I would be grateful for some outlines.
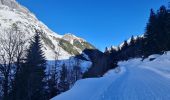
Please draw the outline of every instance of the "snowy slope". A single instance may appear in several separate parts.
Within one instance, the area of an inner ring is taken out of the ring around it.
[[[59,57],[59,59],[68,59],[68,58],[77,54],[80,54],[84,48],[93,48],[93,46],[84,40],[71,34],[67,34],[63,36],[56,33],[51,30],[44,24],[36,18],[37,17],[26,8],[17,3],[15,0],[0,0],[0,34],[3,34],[3,30],[11,27],[13,25],[11,24],[16,24],[22,32],[24,32],[28,38],[34,36],[35,33],[35,29],[37,29],[42,32],[43,32],[42,37],[41,35],[43,45],[43,49],[45,53],[46,58],[49,60],[54,60],[56,52],[60,52]],[[80,44],[74,46],[74,42],[75,41]],[[89,45],[84,45],[84,44],[88,44]]]
[[[170,76],[169,78],[170,72],[170,52],[167,52],[167,54],[161,55],[153,55],[143,61],[139,58],[140,59],[132,59],[127,61],[121,62],[118,63],[119,67],[121,70],[120,72],[117,68],[117,70],[112,70],[110,71],[105,75],[101,78],[96,78],[86,79],[78,81],[72,89],[60,95],[53,98],[52,100],[170,100],[170,94],[169,96],[170,90]],[[154,59],[155,60],[150,61],[150,59]]]

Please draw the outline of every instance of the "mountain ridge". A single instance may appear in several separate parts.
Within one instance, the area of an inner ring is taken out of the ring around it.
[[[54,55],[55,57],[56,52],[60,52],[58,60],[59,59],[69,59],[69,57],[77,55],[82,53],[83,50],[87,48],[88,49],[94,49],[95,47],[93,46],[85,40],[74,35],[70,33],[69,34],[61,35],[57,34],[59,33],[54,32],[46,26],[43,22],[39,21],[35,15],[25,7],[21,5],[15,0],[0,0],[0,29],[3,34],[3,30],[12,26],[12,24],[16,24],[23,32],[25,32],[27,37],[32,37],[35,33],[34,29],[35,30],[36,29],[42,32],[42,33],[41,37],[43,46],[43,50],[45,53],[46,58],[49,60],[53,60],[55,59]]]

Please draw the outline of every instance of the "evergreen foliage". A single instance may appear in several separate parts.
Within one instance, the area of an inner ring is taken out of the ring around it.
[[[169,23],[168,21],[169,15],[168,11],[165,6],[161,6],[157,13],[155,14],[153,10],[151,8],[151,11],[149,21],[146,28],[146,32],[144,36],[145,36],[144,53],[145,53],[144,56],[148,56],[152,54],[159,53],[161,53],[165,51],[170,50],[169,47],[169,37],[170,39],[169,30],[170,26],[168,25]]]
[[[156,54],[160,54],[166,51],[170,50],[170,12],[165,6],[161,6],[159,10],[155,13],[156,12],[152,9],[151,8],[150,15],[148,22],[146,26],[146,31],[143,37],[140,37],[134,38],[134,36],[132,36],[129,43],[125,40],[121,48],[119,47],[116,53],[115,51],[110,52],[110,55],[112,55],[112,59],[115,58],[117,58],[117,61],[122,60],[126,60],[130,58],[139,57],[145,57],[143,58],[150,56],[148,55]],[[105,53],[108,53],[106,50]]]
[[[133,35],[130,40],[130,41],[125,40],[122,46],[117,48],[117,50],[116,51],[107,49],[105,50],[105,54],[108,56],[112,63],[117,63],[118,61],[127,60],[131,58],[140,57],[146,58],[147,57],[150,55],[155,54],[161,54],[165,52],[170,50],[170,9],[168,9],[164,6],[161,6],[157,12],[156,12],[152,9],[151,9],[149,18],[144,35],[139,37],[138,35],[135,39]],[[107,70],[109,70],[110,66],[113,66],[110,63],[107,67]],[[111,62],[106,62],[109,63]]]
[[[26,60],[22,67],[18,77],[18,87],[16,92],[17,92],[16,100],[45,100],[45,92],[44,88],[45,84],[44,81],[45,83],[44,77],[45,79],[45,72],[46,62],[43,51],[41,49],[41,44],[40,35],[41,33],[37,31],[36,30],[36,35],[34,37],[33,41],[31,43],[29,48],[27,52],[28,52],[26,56]]]

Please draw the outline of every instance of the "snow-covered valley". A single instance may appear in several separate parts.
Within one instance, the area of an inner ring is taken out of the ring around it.
[[[106,47],[104,52],[98,49],[84,39],[76,36],[71,33],[61,34],[53,31],[36,17],[29,9],[19,4],[17,0],[0,0],[0,100],[78,100],[170,100],[170,29],[170,6],[167,10],[165,6],[161,6],[157,12],[151,11],[148,23],[147,22],[146,30],[143,35],[133,36],[119,45],[117,46]],[[92,33],[81,33],[89,35],[86,39],[95,38],[90,42],[94,43],[98,41],[97,37],[94,38]],[[83,26],[83,30],[89,30],[93,29],[98,30],[100,35],[100,28],[96,29],[92,27],[87,28]],[[103,40],[107,40],[104,36],[111,37],[111,36],[105,34],[98,44],[102,45]],[[79,35],[85,37],[80,33],[82,32],[74,31]],[[75,30],[80,30],[77,26]],[[112,40],[117,37],[112,36]],[[47,15],[47,19],[51,15]],[[110,28],[117,28],[118,26]],[[55,10],[61,10],[60,8]],[[123,30],[122,26],[120,30]]]
[[[127,61],[119,62],[118,65],[119,65],[118,69],[112,70],[111,70],[102,77],[100,78],[92,78],[80,80],[76,83],[72,89],[60,95],[53,98],[52,100],[169,100],[170,98],[169,92],[170,92],[170,62],[170,52],[165,53],[167,54],[159,55],[152,55],[146,59],[145,60],[139,59],[141,58],[131,59]],[[120,67],[120,72],[119,70]]]

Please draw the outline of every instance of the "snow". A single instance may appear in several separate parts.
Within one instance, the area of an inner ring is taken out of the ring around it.
[[[29,10],[22,6],[18,4],[19,3],[15,1],[17,0],[0,0],[0,5],[4,5],[9,7],[13,9],[17,9],[18,10],[25,13],[29,13]]]
[[[80,80],[73,86],[73,88],[62,94],[51,99],[52,100],[170,100],[170,94],[169,96],[170,90],[170,52],[168,52],[162,55],[153,55],[148,58],[144,60],[140,58],[131,59],[127,61],[123,61],[118,63],[119,67],[116,69],[108,71],[103,77],[99,78],[92,78]],[[150,58],[155,58],[154,60],[150,61]]]
[[[17,23],[17,24],[22,32],[23,31],[28,38],[33,36],[35,34],[34,29],[34,28],[39,29],[43,31],[46,37],[50,39],[55,47],[55,49],[58,48],[60,48],[58,44],[58,41],[55,40],[55,38],[61,38],[62,36],[57,34],[52,31],[44,24],[36,18],[34,14],[30,13],[26,13],[16,10],[4,5],[0,5],[0,30],[3,35],[3,30],[11,27],[13,23]],[[55,56],[54,58],[55,53],[54,53],[56,50],[51,49],[48,45],[43,42],[43,47],[47,49],[45,50],[44,48],[45,55],[48,60],[54,60]],[[60,52],[61,52],[59,59],[68,59],[71,55],[67,52],[61,48]]]
[[[112,46],[109,48],[107,48],[107,51],[111,51],[113,49],[117,51],[118,49],[118,47],[116,46]]]
[[[80,58],[78,62],[77,61],[77,59],[73,57],[70,57],[72,58],[59,60],[58,59],[57,63],[59,66],[63,66],[61,65],[66,64],[64,65],[68,68],[66,69],[72,70],[74,66],[75,67],[77,64],[78,63],[79,63],[79,67],[81,68],[81,72],[84,73],[85,72],[91,67],[92,63],[91,61],[80,60]],[[55,65],[55,60],[48,60],[47,63],[48,68],[49,68]]]
[[[74,35],[70,33],[69,33],[65,35],[59,35],[59,34],[54,32],[47,27],[43,22],[39,21],[33,13],[32,13],[26,8],[20,5],[17,1],[13,0],[0,0],[0,34],[2,34],[4,33],[3,30],[11,27],[14,23],[18,25],[21,31],[25,33],[26,37],[29,38],[33,37],[35,33],[34,29],[37,29],[44,33],[45,37],[50,40],[52,44],[54,48],[51,48],[50,46],[51,44],[46,44],[45,41],[42,41],[43,46],[43,50],[48,61],[49,60],[54,60],[55,58],[55,52],[58,52],[58,49],[60,49],[60,54],[58,59],[61,60],[65,59],[69,59],[72,56],[76,56],[71,54],[62,48],[61,48],[59,44],[59,40],[57,39],[64,39],[70,42],[71,43],[73,43],[74,40],[80,41],[80,43],[86,40],[83,39],[78,37],[77,37]],[[75,48],[80,54],[83,51],[79,49],[81,48]]]
[[[78,81],[72,89],[63,94],[56,97],[50,100],[97,100],[94,98],[100,94],[102,94],[102,91],[107,89],[107,85],[108,86],[112,84],[112,80],[116,79],[119,76],[115,73],[109,73],[111,74],[107,74],[105,77],[99,78],[91,78],[83,80]]]
[[[74,40],[76,40],[80,42],[81,44],[81,42],[85,42],[85,40],[76,36],[71,33],[65,33],[67,34],[63,35],[62,39],[63,39],[70,42],[72,45],[74,42]]]
[[[91,60],[88,55],[83,52],[82,51],[82,56],[88,60],[91,61]]]
[[[86,72],[91,66],[92,64],[92,62],[88,61],[80,60],[80,65],[82,73]]]

